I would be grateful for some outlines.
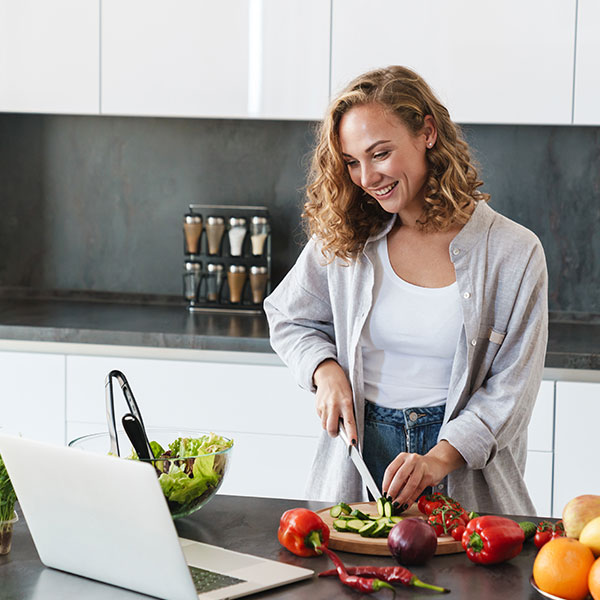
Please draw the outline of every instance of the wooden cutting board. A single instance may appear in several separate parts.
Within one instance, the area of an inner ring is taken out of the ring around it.
[[[361,537],[358,533],[340,532],[333,528],[334,519],[329,515],[330,508],[326,508],[316,512],[330,528],[330,540],[328,546],[332,549],[361,554],[378,555],[391,555],[387,543],[387,538],[371,538]],[[439,537],[437,546],[436,555],[456,553],[463,551],[462,544],[451,537]],[[376,502],[350,503],[351,508],[356,508],[367,514],[378,515]],[[415,503],[400,516],[417,517],[423,518],[424,516],[418,509]]]

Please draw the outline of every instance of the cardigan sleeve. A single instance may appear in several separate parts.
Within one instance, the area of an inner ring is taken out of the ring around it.
[[[479,367],[471,374],[470,395],[462,410],[441,428],[439,439],[445,439],[459,451],[470,469],[482,469],[492,461],[499,450],[510,445],[515,436],[521,434],[528,425],[542,378],[547,340],[548,318],[547,295],[547,269],[542,247],[536,237],[537,242],[525,256],[527,260],[522,273],[508,272],[505,277],[518,281],[516,296],[509,299],[505,296],[495,304],[511,302],[512,309],[504,332],[496,332],[488,337],[489,329],[484,332],[488,346],[485,352],[496,352],[489,368],[485,364],[485,354]],[[499,334],[505,336],[499,346],[493,338]],[[493,310],[498,311],[498,305]]]
[[[301,388],[314,392],[313,374],[318,365],[326,359],[337,357],[334,328],[327,273],[327,266],[315,240],[311,239],[302,252],[296,263],[277,287],[264,301],[264,308],[269,324],[271,346],[291,371]]]

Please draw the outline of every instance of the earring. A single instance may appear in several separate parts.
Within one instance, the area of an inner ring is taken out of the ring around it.
[[[433,142],[429,142],[428,145],[429,148],[431,148],[433,144],[431,143]]]

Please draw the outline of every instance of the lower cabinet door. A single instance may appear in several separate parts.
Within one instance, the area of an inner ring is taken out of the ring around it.
[[[600,383],[574,382],[558,381],[556,387],[554,501],[553,516],[560,517],[567,502],[577,496],[587,494],[600,494],[600,471],[598,467],[598,448],[597,444],[600,425]]]
[[[525,473],[525,481],[536,510],[538,516],[543,517],[550,517],[552,514],[552,484],[553,452],[533,451],[529,450],[527,456],[527,461]]]
[[[65,355],[22,352],[2,352],[0,354],[0,379],[2,386],[0,393],[0,405],[2,409],[0,419],[0,432],[12,434],[40,441],[64,445],[65,439]]]

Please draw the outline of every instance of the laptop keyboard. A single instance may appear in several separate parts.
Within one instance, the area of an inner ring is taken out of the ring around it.
[[[190,570],[195,587],[197,592],[200,593],[221,589],[235,584],[244,583],[244,580],[188,565]]]

